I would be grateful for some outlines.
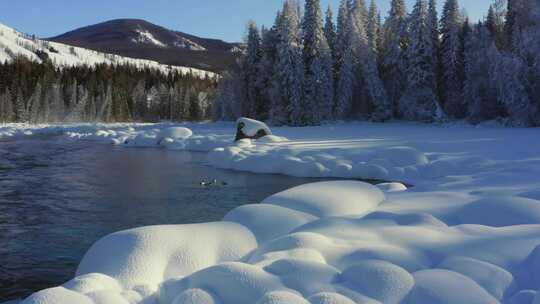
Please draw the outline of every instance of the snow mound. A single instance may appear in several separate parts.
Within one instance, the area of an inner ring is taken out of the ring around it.
[[[292,209],[319,217],[324,217],[346,215],[364,215],[374,210],[385,198],[384,194],[376,187],[363,182],[349,181],[332,181],[315,183],[299,186],[271,196],[262,202],[268,204],[276,205]]]
[[[302,297],[294,293],[286,291],[276,291],[274,292],[270,292],[264,295],[256,304],[311,304]]]
[[[414,286],[414,277],[404,269],[398,266],[384,261],[370,260],[365,260],[344,270],[342,276],[347,285],[351,286],[351,289],[356,290],[366,295],[383,303],[392,304],[401,302]]]
[[[23,304],[60,304],[58,303],[66,304],[70,303],[85,304],[94,304],[94,301],[88,297],[80,293],[75,292],[67,289],[63,287],[57,287],[55,288],[48,289],[35,293],[20,303]]]
[[[95,243],[85,255],[77,270],[77,276],[84,275],[97,272],[116,279],[125,288],[129,289],[141,285],[156,285],[168,279],[184,276],[221,262],[238,260],[258,246],[252,233],[243,226],[228,222],[215,223],[188,225],[154,226],[128,230],[112,234]]]
[[[439,268],[453,271],[464,275],[472,279],[497,299],[501,301],[516,292],[516,286],[512,274],[496,265],[471,258],[463,257],[451,257],[443,261],[439,266]]]
[[[413,274],[416,284],[406,299],[406,303],[415,304],[419,303],[442,304],[460,303],[477,304],[494,304],[499,302],[474,281],[467,277],[452,271],[437,269],[418,271]]]
[[[540,201],[525,198],[515,197],[497,198],[493,197],[476,201],[465,206],[462,210],[458,212],[457,216],[462,223],[471,224],[477,224],[495,227],[499,227],[515,225],[530,224],[540,224]]]
[[[224,218],[224,220],[238,223],[248,227],[254,234],[259,242],[265,242],[277,237],[286,234],[297,228],[318,218],[310,214],[275,205],[265,204],[255,204],[242,206],[235,209],[228,213]]]
[[[171,127],[160,131],[160,136],[163,138],[170,138],[174,140],[178,140],[179,139],[184,140],[192,136],[193,134],[192,130],[189,129],[184,127]]]

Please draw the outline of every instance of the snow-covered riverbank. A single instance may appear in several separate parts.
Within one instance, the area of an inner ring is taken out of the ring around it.
[[[37,293],[23,303],[375,303],[540,303],[540,237],[540,129],[477,128],[470,126],[439,126],[399,123],[380,124],[360,123],[307,128],[274,128],[272,136],[256,141],[244,140],[233,145],[234,125],[220,124],[158,125],[76,125],[49,127],[0,126],[0,138],[52,134],[64,136],[68,145],[71,140],[89,140],[132,147],[159,146],[164,148],[208,151],[208,164],[216,167],[262,173],[277,173],[307,177],[335,177],[397,181],[415,185],[408,189],[399,184],[373,186],[359,182],[342,181],[308,185],[277,194],[256,205],[243,206],[231,211],[222,222],[197,225],[149,227],[116,233],[97,242],[80,265],[77,278],[61,287]]]

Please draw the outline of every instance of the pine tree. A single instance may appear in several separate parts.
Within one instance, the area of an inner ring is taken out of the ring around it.
[[[304,121],[302,90],[304,68],[302,58],[302,51],[299,28],[300,20],[298,15],[297,2],[292,0],[286,0],[277,26],[279,40],[277,49],[278,51],[276,81],[276,97],[273,101],[270,114],[270,119],[273,124],[281,125],[289,123],[297,125]]]
[[[338,119],[346,119],[351,117],[351,113],[353,106],[353,97],[354,87],[356,83],[356,78],[354,72],[355,60],[352,48],[350,48],[345,52],[344,57],[339,74],[338,82],[337,83],[336,98],[335,117]]]
[[[147,96],[145,90],[145,81],[143,80],[139,80],[132,93],[132,98],[134,105],[134,119],[137,121],[143,121],[144,118],[143,115],[145,113],[146,103],[147,102],[146,98]]]
[[[263,29],[262,41],[261,43],[262,57],[259,64],[259,72],[257,81],[257,85],[261,91],[260,98],[261,98],[258,116],[259,119],[264,120],[268,120],[269,118],[270,107],[273,100],[277,98],[275,91],[275,76],[276,74],[275,67],[277,60],[277,50],[278,38],[277,27],[275,26],[267,30]]]
[[[89,94],[87,90],[83,85],[79,85],[77,88],[77,99],[76,104],[72,105],[71,110],[69,114],[66,118],[66,121],[71,122],[79,122],[83,121],[85,112],[85,109],[88,102],[89,96]]]
[[[348,4],[347,0],[341,0],[337,20],[336,31],[335,62],[335,66],[336,74],[339,74],[340,67],[344,60],[345,54],[348,48],[348,37],[349,25],[348,23],[350,19],[349,16]]]
[[[306,0],[305,5],[305,14],[302,27],[304,44],[303,51],[303,61],[305,69],[304,83],[303,87],[304,91],[303,96],[307,107],[302,109],[294,109],[294,113],[302,111],[306,114],[295,117],[294,123],[298,125],[307,125],[318,124],[324,120],[328,120],[332,118],[333,104],[334,97],[333,92],[333,70],[332,54],[324,33],[322,11],[320,5],[320,0]]]
[[[243,98],[243,116],[258,118],[258,114],[260,111],[261,103],[260,88],[258,87],[259,71],[261,56],[261,39],[258,28],[254,22],[249,22],[248,26],[247,47],[246,55],[242,64],[243,86],[245,90],[245,95]]]
[[[325,21],[324,30],[325,37],[330,48],[332,53],[332,57],[335,61],[337,41],[337,37],[336,28],[334,24],[334,14],[332,10],[331,6],[328,6],[326,13]]]
[[[369,46],[366,29],[362,27],[364,23],[357,21],[361,18],[355,14],[362,14],[362,10],[355,10],[351,16],[352,20],[350,23],[351,28],[350,33],[350,43],[357,66],[354,73],[357,73],[357,86],[360,86],[359,94],[353,95],[354,100],[357,101],[357,108],[361,116],[369,118],[376,121],[383,121],[391,118],[393,110],[392,105],[388,98],[382,81],[379,74],[376,55]]]
[[[463,20],[461,20],[460,10],[457,0],[446,0],[443,11],[441,21],[442,43],[441,41],[442,91],[443,103],[444,109],[446,114],[453,118],[463,118],[467,115],[466,111],[467,107],[463,102],[463,85],[464,79],[461,77],[463,68],[462,48],[463,49],[461,36]]]
[[[378,46],[379,38],[380,25],[379,12],[375,0],[371,0],[368,16],[367,27],[368,44],[370,48],[371,48],[373,52],[377,53],[379,49],[379,44]]]
[[[104,99],[100,109],[99,108],[99,112],[97,120],[103,122],[111,122],[112,120],[112,102],[113,104],[112,95],[112,85],[109,83],[107,87]]]
[[[439,22],[437,8],[437,0],[429,0],[428,9],[429,28],[431,32],[432,40],[433,54],[433,58],[434,72],[436,76],[436,87],[435,87],[437,95],[440,101],[443,96],[443,70],[441,58],[441,46],[440,37]]]
[[[42,94],[42,87],[40,82],[39,81],[36,85],[32,95],[31,96],[28,102],[28,107],[27,111],[29,115],[30,122],[34,124],[39,122],[39,115],[41,106]]]
[[[468,120],[473,123],[478,123],[487,120],[491,120],[504,116],[504,111],[502,106],[497,99],[497,93],[490,78],[490,67],[494,66],[500,55],[496,47],[488,25],[478,24],[467,38],[466,44],[465,71],[466,78],[464,90],[464,98],[465,102],[468,106],[469,115]]]
[[[493,4],[490,5],[486,19],[486,26],[494,40],[497,46],[501,49],[505,48],[506,44],[505,37],[505,19],[506,11],[504,6],[506,1],[502,0],[495,0]]]
[[[3,117],[3,122],[13,122],[15,119],[15,114],[12,99],[11,91],[7,88],[5,93],[1,96],[3,96],[2,103],[3,101],[3,107],[2,111]]]
[[[433,54],[434,50],[431,30],[429,26],[429,22],[428,5],[425,0],[417,0],[410,17],[411,22],[410,43],[408,50],[407,88],[402,98],[400,99],[399,106],[402,117],[409,120],[428,121],[432,121],[442,114],[441,112],[436,94],[436,82],[435,69],[433,61]]]
[[[406,54],[409,43],[407,29],[407,14],[404,0],[392,0],[390,10],[383,30],[384,40],[383,38],[384,45],[382,48],[383,57],[382,66],[382,76],[389,98],[397,109],[398,102],[401,98],[406,86],[406,67]]]
[[[22,88],[18,87],[15,103],[15,107],[16,119],[19,122],[28,122],[28,112],[27,112],[24,100],[24,96],[22,92]]]

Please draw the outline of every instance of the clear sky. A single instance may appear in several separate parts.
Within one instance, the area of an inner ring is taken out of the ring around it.
[[[137,18],[146,20],[168,28],[204,37],[217,38],[229,41],[240,41],[244,35],[246,22],[251,19],[260,24],[270,25],[273,21],[276,12],[281,6],[283,0],[0,0],[0,22],[24,32],[36,35],[40,37],[51,37],[79,27],[117,18]],[[472,20],[478,20],[484,16],[491,0],[459,0],[463,4]],[[376,0],[384,16],[388,10],[390,0]],[[330,3],[336,12],[340,0],[322,0],[322,4],[327,7]],[[408,4],[412,4],[414,0],[407,0]]]

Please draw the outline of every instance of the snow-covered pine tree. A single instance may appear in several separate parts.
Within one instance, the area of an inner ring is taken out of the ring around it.
[[[87,89],[82,85],[79,85],[77,89],[78,90],[77,95],[78,99],[75,105],[72,105],[71,110],[69,114],[66,119],[67,122],[79,122],[83,121],[85,109],[89,99],[89,93]]]
[[[410,16],[410,44],[407,52],[408,58],[407,81],[407,88],[399,103],[399,107],[401,115],[404,119],[422,121],[433,121],[441,112],[435,89],[436,77],[434,71],[433,55],[434,49],[432,45],[432,32],[429,26],[429,20],[428,5],[426,0],[417,0]]]
[[[404,0],[392,0],[390,10],[384,26],[383,33],[384,36],[382,50],[383,55],[382,66],[382,76],[389,98],[393,104],[395,109],[397,109],[398,102],[401,98],[406,86],[406,70],[407,66],[406,61],[406,53],[408,45],[407,20],[407,14]]]
[[[519,73],[522,83],[525,88],[530,103],[527,110],[528,116],[522,116],[520,125],[540,125],[540,2],[532,0],[522,0],[514,2],[515,17],[514,30],[512,39],[513,43],[512,47],[513,55],[517,57],[516,60],[520,60],[522,69]]]
[[[98,115],[97,120],[103,122],[111,122],[112,120],[112,105],[113,101],[112,92],[112,85],[110,82],[107,86],[103,101],[99,110],[99,114]]]
[[[15,119],[15,113],[12,100],[12,96],[11,92],[8,87],[0,99],[0,101],[2,104],[2,112],[1,110],[2,116],[2,122],[13,122]]]
[[[443,77],[441,61],[441,47],[439,23],[437,7],[437,0],[429,0],[428,7],[428,11],[429,27],[431,32],[432,40],[432,45],[434,50],[433,55],[434,68],[435,68],[434,72],[436,76],[436,93],[440,101],[442,97],[443,80],[442,77]]]
[[[490,68],[490,76],[491,80],[494,84],[497,91],[498,102],[503,105],[508,115],[508,124],[512,126],[523,127],[528,127],[533,125],[531,119],[531,102],[527,93],[523,72],[526,68],[523,61],[519,57],[506,53],[502,53]]]
[[[349,10],[350,18],[354,13],[356,25],[360,28],[363,28],[366,32],[368,27],[369,13],[365,0],[351,0],[351,4],[349,6]]]
[[[64,98],[61,85],[58,81],[52,84],[49,90],[49,94],[51,102],[51,113],[50,117],[53,122],[58,122],[63,121],[65,113],[65,109]]]
[[[257,117],[261,120],[268,120],[270,109],[272,102],[276,98],[275,89],[275,73],[276,75],[275,67],[277,59],[277,54],[278,34],[276,25],[275,25],[269,29],[262,29],[262,40],[261,44],[262,56],[259,65],[259,72],[257,82],[257,86],[261,89],[260,98],[261,98],[259,110]],[[278,12],[278,16],[276,19],[280,17]]]
[[[229,72],[225,72],[222,76],[218,89],[218,91],[214,114],[214,119],[220,121],[232,121],[235,117],[232,108],[232,104],[236,97],[234,85],[235,81]]]
[[[342,64],[340,69],[337,83],[336,94],[336,104],[334,112],[336,113],[334,115],[336,119],[344,120],[351,117],[351,113],[353,106],[353,95],[356,82],[356,77],[354,71],[355,63],[355,57],[352,48],[348,48],[345,52]]]
[[[261,57],[261,39],[258,27],[253,20],[248,23],[246,43],[247,47],[246,54],[242,61],[241,68],[243,83],[244,93],[242,97],[243,105],[243,111],[242,115],[247,117],[258,118],[258,114],[261,103],[261,99],[260,95],[261,91],[258,86],[259,72]]]
[[[28,112],[25,105],[24,96],[22,92],[22,88],[18,86],[17,93],[15,100],[15,106],[16,120],[19,122],[28,122]]]
[[[145,82],[144,80],[140,80],[132,91],[131,96],[133,103],[134,113],[134,117],[135,121],[142,121],[143,119],[143,113],[145,113],[146,107],[146,101],[147,103],[146,96],[147,98],[145,87],[146,87]]]
[[[380,15],[375,0],[371,0],[368,14],[367,27],[367,32],[368,44],[372,51],[377,54],[379,48],[378,41],[379,43],[380,22],[380,18],[379,20]]]
[[[336,31],[335,61],[336,69],[336,73],[339,73],[339,68],[343,60],[346,51],[348,47],[348,32],[349,28],[348,21],[351,19],[349,18],[348,1],[346,0],[340,0],[340,4],[337,18]]]
[[[468,121],[472,123],[479,123],[486,120],[492,120],[504,116],[504,109],[497,99],[497,93],[490,79],[490,67],[494,65],[500,55],[496,47],[490,31],[489,26],[479,23],[473,29],[466,39],[465,72],[464,100],[468,107],[469,116]]]
[[[334,14],[332,9],[330,5],[329,5],[326,11],[325,19],[324,32],[327,42],[331,50],[333,60],[335,60],[337,36],[336,29],[336,27],[334,23]]]
[[[355,68],[357,83],[357,96],[353,95],[353,100],[360,103],[357,106],[360,116],[369,118],[375,121],[383,121],[391,118],[393,111],[392,105],[388,98],[382,81],[379,74],[377,62],[377,56],[369,46],[366,30],[363,26],[365,23],[361,21],[363,12],[357,5],[357,9],[351,13],[350,32],[350,43],[357,65]]]
[[[35,124],[39,122],[39,118],[42,96],[42,86],[40,82],[38,81],[30,98],[27,104],[28,104],[28,110],[30,122]]]
[[[464,79],[462,78],[463,64],[464,66],[462,52],[463,48],[461,36],[463,23],[461,16],[459,5],[457,0],[446,0],[443,10],[441,21],[441,32],[442,36],[441,47],[442,86],[441,88],[442,96],[442,102],[445,113],[451,117],[461,119],[467,115],[467,108],[463,101],[463,85]]]
[[[273,124],[280,125],[290,123],[293,125],[299,125],[306,119],[303,119],[304,104],[302,96],[302,89],[304,70],[302,55],[302,48],[300,36],[300,19],[298,15],[298,3],[294,0],[286,0],[284,4],[277,28],[279,40],[277,47],[278,52],[276,66],[276,97],[273,101],[270,113],[270,119]]]
[[[497,46],[501,49],[505,48],[505,30],[506,0],[496,0],[490,5],[486,19],[486,25],[491,35],[495,41]]]
[[[320,0],[305,0],[305,13],[302,28],[304,46],[303,49],[303,56],[305,71],[303,89],[303,98],[305,101],[305,106],[300,109],[293,109],[294,112],[302,112],[305,114],[295,117],[295,124],[300,125],[318,125],[321,121],[332,119],[333,103],[334,98],[333,75],[333,64],[331,51],[325,36],[323,25],[323,16],[320,4]]]

